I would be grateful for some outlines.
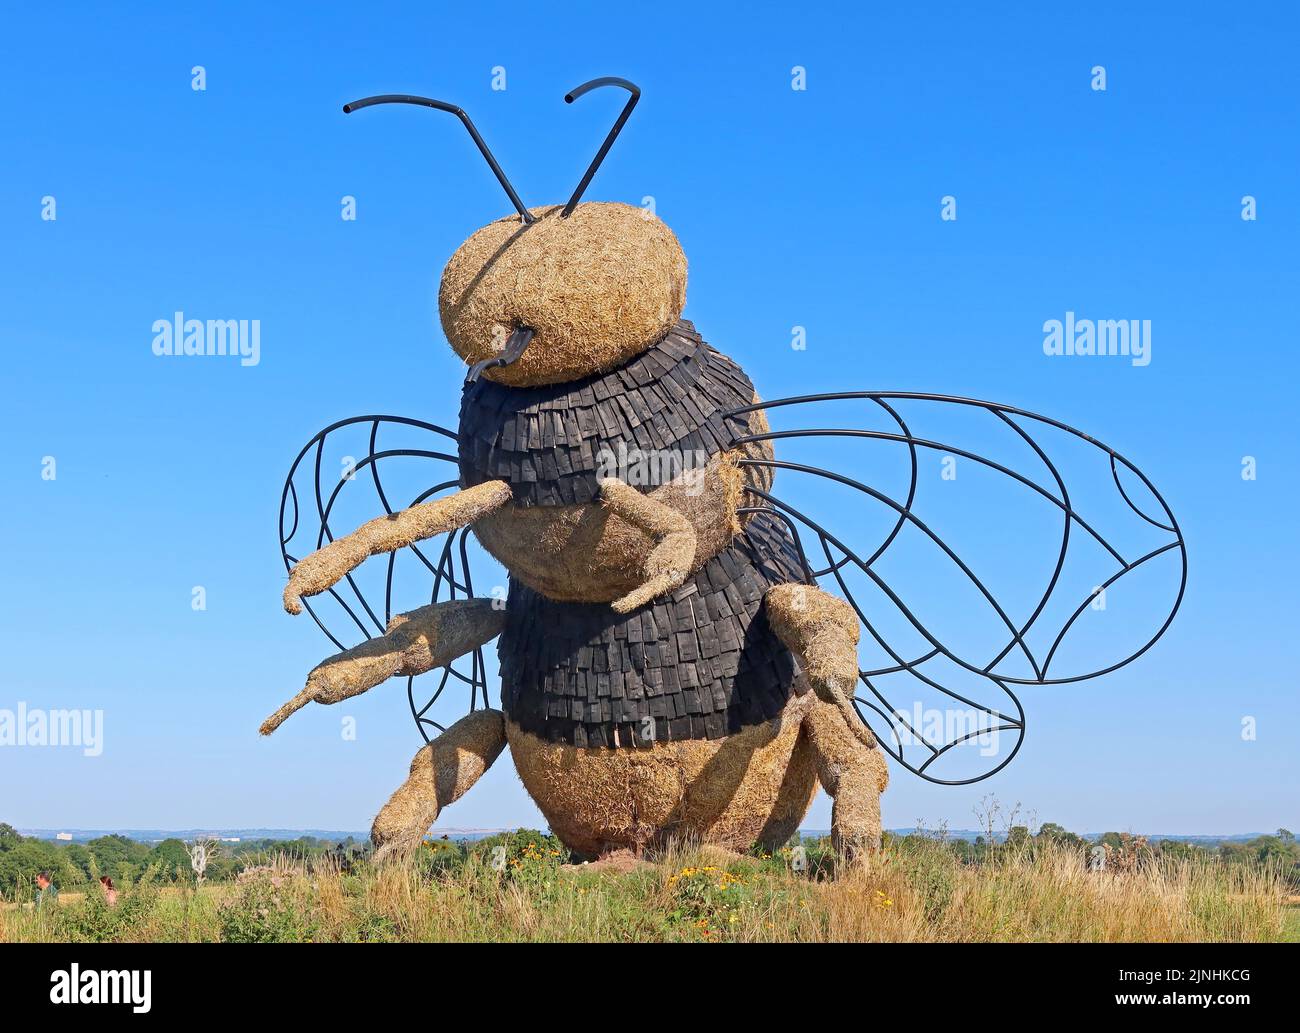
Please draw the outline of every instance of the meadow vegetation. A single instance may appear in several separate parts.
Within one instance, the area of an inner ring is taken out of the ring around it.
[[[63,893],[58,904],[38,908],[12,895],[0,907],[0,941],[336,942],[341,941],[803,941],[1271,941],[1300,939],[1291,869],[1268,858],[1251,863],[1230,863],[1212,852],[1202,856],[1163,852],[1133,838],[1112,854],[1104,871],[1089,870],[1091,846],[1075,844],[1048,827],[1038,833],[959,847],[939,832],[887,837],[884,849],[852,868],[842,867],[825,839],[804,839],[775,852],[743,856],[683,843],[650,857],[614,865],[574,865],[557,839],[525,830],[470,843],[430,839],[409,859],[377,866],[364,856],[325,852],[309,857],[284,852],[247,868],[228,881],[194,885],[164,878],[161,863],[148,867],[121,889],[117,906],[109,908],[95,888]]]

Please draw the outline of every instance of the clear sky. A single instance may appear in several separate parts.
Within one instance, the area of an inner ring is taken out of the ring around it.
[[[528,203],[564,201],[622,102],[610,93],[563,105],[564,91],[598,74],[634,79],[645,97],[586,197],[656,205],[691,261],[687,314],[710,341],[741,361],[764,396],[853,389],[937,391],[1005,401],[1087,428],[1149,472],[1180,519],[1192,555],[1188,599],[1171,632],[1139,662],[1097,683],[1024,692],[1032,727],[1019,758],[993,780],[962,790],[930,786],[897,769],[884,801],[886,825],[973,825],[972,808],[986,793],[1078,830],[1225,833],[1297,827],[1297,442],[1293,396],[1300,162],[1298,16],[1291,4],[997,5],[700,5],[370,4],[47,5],[9,11],[0,47],[0,418],[1,706],[102,708],[104,751],[0,747],[0,819],[24,827],[367,827],[420,745],[396,682],[342,707],[307,709],[267,741],[256,726],[331,649],[314,625],[283,613],[275,515],[287,465],[311,433],[335,419],[374,410],[454,424],[462,372],[435,322],[437,276],[465,236],[506,211],[500,190],[452,120],[423,110],[340,113],[342,102],[378,92],[417,92],[465,105]],[[1152,321],[1151,363],[1045,356],[1043,323],[1066,314]],[[154,356],[152,324],[180,310],[192,317],[261,320],[261,362]],[[505,757],[440,824],[490,827],[541,823]],[[826,828],[830,809],[821,797],[806,824]],[[791,350],[791,327],[806,327],[807,351]],[[356,221],[341,219],[342,197],[356,197]]]

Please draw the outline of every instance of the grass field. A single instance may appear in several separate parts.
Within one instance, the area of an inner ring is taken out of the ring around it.
[[[1285,942],[1293,942],[1300,943],[1300,898],[1292,897],[1284,915],[1284,929],[1281,939]]]
[[[154,887],[147,878],[122,893],[117,907],[109,910],[98,893],[64,894],[58,906],[40,911],[12,902],[0,910],[0,941],[543,941],[1300,941],[1300,910],[1274,872],[1202,861],[1155,861],[1130,872],[1088,872],[1079,853],[1059,846],[1007,851],[980,865],[964,865],[940,844],[922,839],[899,840],[853,869],[835,872],[833,855],[813,843],[805,853],[787,848],[774,856],[745,857],[705,850],[675,850],[646,862],[606,868],[564,865],[557,843],[537,833],[518,833],[490,846],[432,842],[407,861],[376,867],[364,862],[345,872],[330,863],[305,864],[285,857],[232,883],[189,888]]]

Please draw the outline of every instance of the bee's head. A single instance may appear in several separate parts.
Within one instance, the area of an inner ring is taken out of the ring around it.
[[[439,306],[443,329],[454,350],[471,365],[500,355],[517,328],[530,328],[535,335],[519,358],[509,364],[486,370],[484,375],[513,386],[548,384],[573,380],[617,366],[649,348],[677,322],[685,303],[686,260],[675,236],[663,222],[643,210],[622,204],[590,202],[578,205],[566,218],[561,206],[531,210],[536,220],[522,225],[518,217],[500,219],[475,232],[453,255],[442,275]]]
[[[639,97],[639,90],[625,79],[605,78],[589,81],[565,96],[568,102],[599,86],[614,85],[627,89],[632,95],[567,205],[526,209],[467,115],[458,107],[425,98],[391,94],[346,104],[345,112],[378,103],[414,103],[450,112],[461,120],[519,213],[490,223],[461,244],[443,271],[439,294],[440,320],[451,346],[471,367],[471,379],[481,374],[511,386],[532,386],[570,381],[613,368],[651,347],[678,321],[685,303],[686,260],[674,233],[650,212],[624,204],[579,201]]]

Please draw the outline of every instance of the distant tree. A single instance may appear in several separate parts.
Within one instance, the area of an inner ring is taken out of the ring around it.
[[[146,845],[129,839],[120,835],[108,835],[91,840],[86,845],[102,873],[128,881],[146,865],[150,854],[150,848]]]
[[[50,871],[56,885],[64,886],[82,881],[76,868],[68,864],[66,855],[53,844],[33,838],[20,837],[19,841],[0,851],[0,892],[9,898],[30,893],[37,872]]]
[[[1067,830],[1061,825],[1054,823],[1044,823],[1040,828],[1036,838],[1042,842],[1075,848],[1080,848],[1085,844],[1082,837]]]
[[[218,841],[209,837],[200,837],[192,843],[183,845],[188,854],[189,863],[195,877],[196,885],[200,885],[204,882],[209,861],[216,856],[220,845]]]
[[[187,879],[190,871],[190,857],[185,843],[176,838],[168,838],[156,844],[153,848],[147,861],[149,865],[158,864],[161,877],[171,882],[183,877]]]
[[[1203,859],[1210,855],[1204,846],[1196,843],[1170,840],[1164,840],[1159,845],[1159,851],[1161,855],[1172,859],[1183,860]]]
[[[93,860],[91,853],[84,845],[77,843],[71,843],[61,849],[68,865],[76,870],[83,880],[87,881],[91,879]]]
[[[1245,843],[1246,850],[1253,851],[1260,862],[1278,861],[1286,861],[1293,858],[1293,844],[1288,843],[1278,836],[1262,836]]]
[[[216,882],[224,882],[232,880],[244,867],[244,863],[235,857],[227,856],[223,853],[215,858],[208,858],[205,881]]]

